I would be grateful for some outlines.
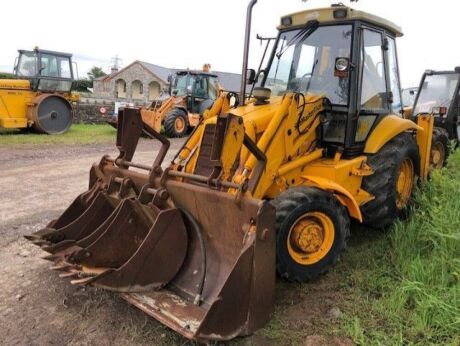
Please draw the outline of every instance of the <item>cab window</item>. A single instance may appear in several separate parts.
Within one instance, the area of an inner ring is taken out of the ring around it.
[[[387,108],[386,85],[384,59],[382,47],[382,34],[368,29],[363,29],[363,46],[361,50],[361,105],[361,110],[374,111],[380,111]]]
[[[389,75],[390,89],[392,93],[393,99],[393,103],[392,101],[391,108],[392,112],[398,114],[402,113],[402,100],[400,90],[400,85],[396,48],[395,40],[393,38],[387,37],[388,43],[388,57]]]

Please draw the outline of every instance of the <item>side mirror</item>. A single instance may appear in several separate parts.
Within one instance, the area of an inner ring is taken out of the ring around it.
[[[171,95],[172,94],[173,96],[177,96],[178,92],[178,89],[172,89]]]
[[[253,84],[256,80],[256,71],[253,69],[247,69],[246,74],[246,84],[249,84],[247,85]]]
[[[172,83],[173,79],[172,75],[170,73],[167,78],[168,83]]]
[[[261,78],[262,75],[264,77],[266,74],[266,70],[263,69],[259,71],[258,72],[255,77],[255,83],[258,83],[260,78]]]

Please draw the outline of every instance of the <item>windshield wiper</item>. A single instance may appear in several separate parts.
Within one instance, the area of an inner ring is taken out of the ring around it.
[[[299,42],[304,40],[310,35],[317,29],[319,25],[319,21],[313,20],[315,21],[309,21],[306,26],[305,28],[304,28],[300,31],[285,45],[284,44],[284,40],[279,52],[275,54],[277,58],[280,59],[282,55],[286,52],[289,47],[298,43]]]

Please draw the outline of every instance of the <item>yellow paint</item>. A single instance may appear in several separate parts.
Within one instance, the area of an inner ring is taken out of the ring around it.
[[[432,137],[434,122],[434,117],[430,115],[419,115],[417,118],[417,124],[421,130],[417,132],[417,143],[419,148],[420,160],[420,178],[425,181],[428,177],[430,166],[430,157],[431,149]]]
[[[300,217],[293,225],[290,230],[287,239],[287,245],[288,251],[292,259],[296,262],[303,265],[310,265],[318,262],[328,255],[331,249],[335,238],[335,228],[333,222],[326,214],[319,212],[308,212]]]
[[[348,210],[350,216],[362,222],[362,215],[358,203],[354,197],[352,193],[343,186],[332,180],[330,180],[321,176],[305,175],[301,177],[304,179],[304,183],[302,185],[310,186],[319,188],[326,191],[329,191],[338,197],[338,199]],[[355,191],[358,192],[358,189]]]
[[[222,168],[222,173],[221,179],[225,181],[232,177],[232,171],[235,162],[240,152],[243,142],[245,133],[242,118],[237,116],[231,116],[228,118],[227,131],[228,136],[225,136],[220,157],[221,164]]]
[[[400,118],[399,116],[393,115],[388,115],[382,119],[382,121],[378,124],[369,137],[364,148],[364,152],[368,154],[373,154],[378,152],[386,143],[399,134],[406,131],[411,130],[420,130],[422,129],[413,122],[409,120]]]
[[[400,164],[398,175],[396,182],[396,205],[398,209],[402,210],[406,208],[408,203],[411,196],[414,185],[414,179],[415,173],[413,163],[408,157]]]

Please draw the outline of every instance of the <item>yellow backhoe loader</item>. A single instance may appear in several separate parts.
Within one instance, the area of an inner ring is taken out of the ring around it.
[[[400,28],[386,20],[342,5],[296,13],[282,17],[278,36],[266,68],[258,73],[247,69],[251,15],[255,0],[248,6],[240,106],[231,108],[228,93],[221,94],[169,165],[163,169],[161,165],[169,145],[168,140],[143,123],[139,109],[126,108],[119,113],[117,140],[120,155],[113,159],[106,156],[91,168],[89,190],[80,195],[60,217],[27,238],[50,254],[44,258],[54,262],[54,268],[75,285],[90,285],[118,292],[130,303],[186,337],[198,341],[225,340],[252,333],[265,325],[273,311],[276,274],[289,281],[304,282],[327,272],[339,259],[346,245],[352,219],[377,228],[387,227],[407,211],[416,181],[427,177],[433,121],[431,116],[420,116],[417,123],[400,117],[392,102],[400,92],[395,40],[401,33]],[[138,139],[143,131],[164,144],[152,165],[131,162]],[[246,81],[254,83],[258,76],[261,86],[246,93]]]
[[[222,88],[219,83],[217,75],[213,74],[209,71],[209,64],[205,64],[202,71],[193,71],[189,70],[177,71],[175,77],[170,76],[170,92],[171,96],[163,100],[158,99],[153,101],[150,107],[142,108],[141,113],[143,121],[157,132],[161,131],[163,125],[165,136],[172,138],[185,137],[189,131],[198,125],[202,118],[203,113],[212,106]],[[108,121],[111,126],[117,128],[117,117]]]
[[[0,79],[0,128],[27,128],[32,127],[36,132],[51,134],[60,134],[66,132],[72,124],[72,103],[79,101],[79,94],[71,94],[72,83],[74,79],[71,54],[44,50],[36,48],[32,51],[19,50],[19,56],[16,61],[14,71],[16,79]]]

